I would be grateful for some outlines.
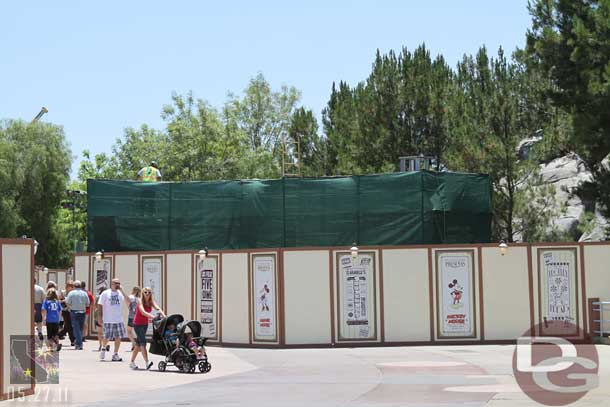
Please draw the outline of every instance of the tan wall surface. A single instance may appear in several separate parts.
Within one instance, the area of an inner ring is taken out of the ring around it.
[[[584,253],[586,277],[586,290],[587,298],[598,297],[602,301],[610,301],[610,245],[597,245],[593,246],[584,246]]]
[[[517,338],[530,328],[529,283],[527,257],[527,247],[511,247],[503,257],[498,248],[482,248],[483,293],[484,299],[484,318],[485,340],[507,340]]]
[[[249,343],[249,311],[248,302],[249,298],[248,285],[248,255],[244,253],[227,254],[222,254],[222,326],[221,330],[222,334],[222,341],[232,343]]]
[[[166,315],[175,314],[182,314],[185,319],[192,319],[192,301],[190,288],[192,283],[191,260],[191,254],[167,254],[167,281],[166,286],[168,303],[165,307]]]
[[[89,261],[90,257],[87,255],[81,255],[75,256],[75,260],[74,269],[75,267],[74,275],[75,273],[74,279],[77,279],[81,281],[85,281],[88,287],[92,288],[92,286],[89,277]]]
[[[1,393],[6,394],[10,386],[10,335],[31,335],[33,331],[33,304],[32,291],[33,279],[31,259],[31,245],[23,244],[2,244],[2,291],[1,306],[3,328],[2,349],[2,378],[3,387]]]
[[[59,289],[65,289],[67,278],[66,280],[67,273],[65,272],[58,272],[57,275],[57,279],[56,283],[57,283]]]
[[[285,322],[286,344],[315,344],[331,342],[331,332],[330,309],[329,252],[325,251],[295,252],[289,251],[284,253],[285,309]]]
[[[133,287],[138,285],[138,255],[117,255],[114,257],[115,261],[114,268],[115,278],[119,278],[123,289],[126,294],[130,295]],[[122,307],[122,310],[124,321],[127,321],[129,313],[127,307]],[[98,293],[91,292],[96,297]]]
[[[430,314],[428,310],[429,298],[428,279],[428,256],[427,249],[397,249],[395,250],[383,250],[383,267],[385,330],[385,340],[389,342],[416,341],[430,341]]]

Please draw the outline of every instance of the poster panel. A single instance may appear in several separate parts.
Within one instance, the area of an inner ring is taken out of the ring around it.
[[[278,340],[277,331],[277,314],[276,307],[277,303],[276,282],[276,268],[275,255],[252,255],[253,267],[252,271],[253,277],[253,294],[254,334],[253,341],[268,341],[275,342]]]
[[[93,265],[92,269],[91,282],[88,286],[94,296],[96,303],[99,298],[99,294],[106,289],[110,288],[110,284],[112,272],[112,260],[109,258],[98,260],[93,256],[92,261]],[[97,332],[95,328],[95,323],[94,319],[97,313],[92,311],[89,316],[90,319],[89,324],[89,334],[92,335],[97,336]]]
[[[454,252],[436,252],[437,313],[438,333],[438,338],[472,338],[476,336],[475,297],[474,284],[473,251],[459,251]]]
[[[217,303],[218,305],[217,294],[218,281],[217,272],[217,257],[208,257],[204,260],[197,258],[196,277],[196,287],[198,294],[198,318],[202,325],[202,336],[211,339],[218,339],[217,320]]]
[[[561,336],[578,334],[577,270],[576,261],[576,249],[571,248],[563,249],[538,249],[540,292],[540,317],[542,325],[543,334]],[[552,320],[553,324],[547,324]],[[566,322],[565,326],[560,322]]]
[[[142,288],[149,287],[151,288],[152,295],[155,301],[162,310],[164,306],[163,301],[163,257],[159,256],[154,257],[142,257]],[[146,334],[152,335],[152,323],[150,323]],[[154,309],[153,314],[157,313]]]
[[[351,254],[338,254],[337,270],[339,274],[337,280],[339,287],[338,299],[339,309],[339,340],[367,340],[376,339],[376,311],[375,270],[374,253],[360,253],[357,258],[352,259]]]

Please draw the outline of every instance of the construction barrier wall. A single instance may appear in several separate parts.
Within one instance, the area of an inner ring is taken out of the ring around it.
[[[34,319],[33,315],[34,285],[33,279],[34,267],[34,250],[33,239],[0,239],[0,399],[15,398],[20,398],[34,393],[34,380],[27,384],[11,384],[11,337],[16,340],[16,336],[20,336],[21,343],[34,335]],[[35,372],[33,360],[20,360],[22,370],[28,369],[32,372]]]
[[[546,244],[513,244],[503,255],[496,244],[419,246],[360,246],[357,258],[353,257],[348,247],[326,247],[212,251],[202,263],[195,251],[129,252],[106,253],[100,262],[93,253],[77,254],[74,260],[75,278],[86,281],[92,289],[107,286],[111,278],[118,277],[127,292],[135,285],[151,287],[158,302],[168,314],[179,313],[202,322],[209,343],[230,346],[275,347],[309,347],[492,343],[510,343],[530,329],[541,335],[554,335],[545,331],[545,321],[562,320],[572,321],[576,328],[565,336],[586,341],[592,330],[587,302],[590,297],[610,301],[610,243],[550,243]]]

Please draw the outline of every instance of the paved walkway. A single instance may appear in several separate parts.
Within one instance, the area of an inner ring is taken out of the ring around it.
[[[165,372],[156,371],[156,366],[150,371],[132,371],[128,369],[128,352],[121,352],[124,362],[99,362],[98,353],[91,350],[98,342],[87,342],[84,351],[75,351],[69,348],[61,352],[60,385],[40,385],[35,396],[26,401],[10,401],[0,403],[1,407],[13,405],[30,406],[65,405],[65,394],[57,389],[67,389],[69,401],[68,405],[126,405],[130,406],[157,405],[301,407],[352,406],[488,406],[492,407],[537,405],[518,388],[513,376],[511,365],[513,346],[412,347],[382,348],[284,350],[238,349],[207,347],[213,370],[207,374],[181,374],[171,367]],[[610,346],[597,346],[600,357],[600,387],[592,391],[574,405],[591,406],[610,406]],[[157,356],[152,356],[155,362],[162,359]]]

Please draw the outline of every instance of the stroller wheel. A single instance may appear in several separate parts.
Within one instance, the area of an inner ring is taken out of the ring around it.
[[[206,363],[205,369],[204,373],[207,373],[211,371],[212,367],[211,363],[207,362]]]
[[[204,361],[200,361],[198,364],[198,368],[201,373],[205,373],[206,365],[207,363]]]
[[[166,370],[167,365],[166,362],[162,361],[161,360],[158,364],[158,370],[162,372]]]
[[[189,361],[185,360],[182,365],[182,372],[185,373],[190,373],[192,370],[191,371],[192,363]]]

